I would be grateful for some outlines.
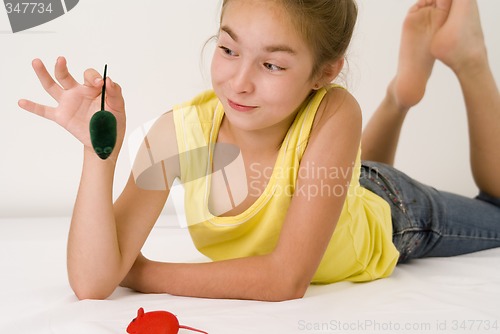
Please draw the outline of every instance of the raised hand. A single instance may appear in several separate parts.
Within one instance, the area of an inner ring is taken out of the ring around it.
[[[57,81],[50,75],[42,61],[38,59],[33,60],[32,66],[43,87],[48,94],[57,101],[58,105],[54,107],[47,106],[23,99],[18,102],[19,106],[28,111],[55,122],[67,130],[88,148],[92,149],[89,131],[89,122],[94,113],[100,110],[100,100],[101,90],[104,83],[101,75],[95,69],[87,69],[84,74],[84,84],[79,84],[68,71],[65,57],[58,57],[55,67],[55,77]],[[117,152],[122,144],[125,131],[125,119],[124,102],[120,86],[107,77],[105,109],[113,114],[117,120],[117,128],[118,136],[115,151]]]

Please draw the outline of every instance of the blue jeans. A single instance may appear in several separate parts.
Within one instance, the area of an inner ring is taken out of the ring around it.
[[[400,254],[399,263],[404,262],[414,258],[454,256],[492,248],[500,247],[500,199],[491,197],[481,192],[476,198],[469,198],[437,190],[431,187],[424,185],[392,167],[381,163],[362,161],[360,184],[383,198],[390,204],[393,228],[393,241]]]

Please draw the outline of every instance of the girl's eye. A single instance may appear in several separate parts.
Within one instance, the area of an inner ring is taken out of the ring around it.
[[[236,53],[232,50],[228,48],[223,46],[219,46],[219,47],[223,52],[225,54],[229,56],[236,56]]]
[[[269,63],[264,63],[264,67],[268,70],[272,72],[283,71],[285,70],[285,68]]]

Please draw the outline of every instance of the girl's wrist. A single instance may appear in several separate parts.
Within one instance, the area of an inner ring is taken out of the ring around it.
[[[95,152],[92,147],[90,147],[84,146],[84,164],[88,164],[89,163],[93,165],[95,167],[112,167],[113,169],[116,167],[116,163],[118,156],[118,150],[117,150],[110,155],[107,159],[101,159]]]
[[[152,267],[151,265],[153,262],[149,260],[140,254],[129,271],[126,277],[122,282],[121,285],[143,293],[154,293],[157,291],[151,285],[152,282],[151,277],[154,277],[150,271]]]

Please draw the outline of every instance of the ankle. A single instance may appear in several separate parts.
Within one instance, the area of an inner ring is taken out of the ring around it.
[[[461,80],[469,80],[476,77],[484,74],[490,72],[490,70],[488,58],[486,48],[483,50],[476,50],[476,52],[465,59],[461,62],[454,66],[450,65],[450,67],[457,77]]]
[[[396,85],[397,77],[390,82],[390,83],[386,91],[386,95],[384,99],[384,103],[389,107],[388,109],[404,117],[408,112],[413,105],[409,105],[403,101],[399,98]]]

